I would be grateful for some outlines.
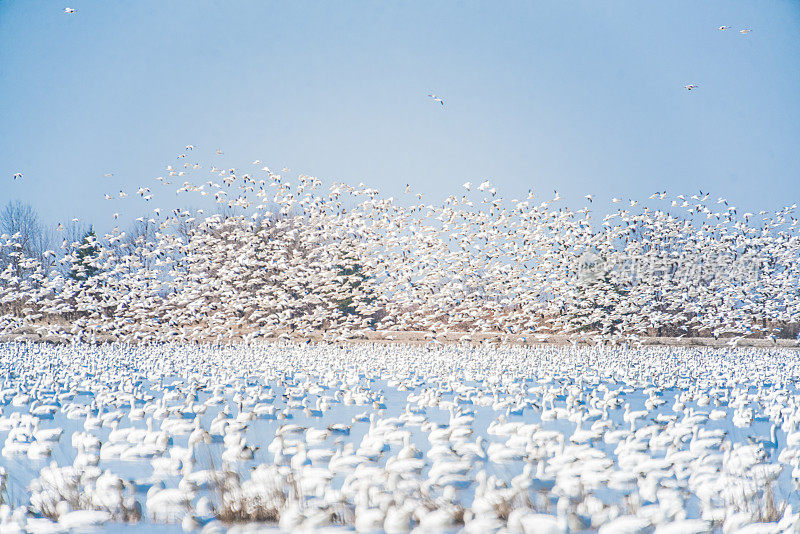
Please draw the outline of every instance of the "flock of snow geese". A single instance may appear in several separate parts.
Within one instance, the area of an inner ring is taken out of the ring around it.
[[[0,234],[0,334],[4,339],[62,341],[226,341],[284,337],[335,340],[393,335],[410,330],[427,339],[452,339],[478,333],[502,340],[543,339],[558,333],[576,341],[618,340],[635,341],[643,336],[702,336],[726,339],[733,345],[745,336],[772,339],[795,336],[800,314],[800,236],[795,204],[773,212],[741,213],[724,198],[701,191],[687,196],[655,191],[647,201],[613,198],[604,215],[594,215],[600,200],[588,194],[583,209],[570,210],[557,191],[551,196],[530,191],[520,198],[506,200],[489,180],[465,184],[439,204],[429,204],[408,185],[399,200],[360,184],[356,187],[335,182],[327,190],[317,178],[301,175],[292,181],[255,160],[252,171],[188,162],[193,145],[177,158],[186,162],[129,194],[105,195],[118,211],[145,213],[131,227],[83,236],[69,233],[70,223],[58,225],[54,250],[31,252],[22,233]],[[169,194],[184,204],[203,208],[153,208]]]
[[[64,532],[102,526],[116,530],[124,522],[171,524],[174,531],[233,532],[244,523],[288,531],[355,530],[359,532],[600,533],[798,532],[797,486],[800,475],[800,405],[797,387],[800,363],[792,350],[529,347],[354,345],[267,343],[228,345],[112,345],[11,343],[0,345],[0,435],[2,450],[0,525],[1,532]]]

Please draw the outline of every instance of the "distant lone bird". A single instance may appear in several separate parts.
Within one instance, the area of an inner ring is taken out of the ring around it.
[[[753,30],[749,29],[741,29],[739,33],[743,34],[747,34],[751,32]]]
[[[443,107],[444,105],[444,100],[434,94],[429,94],[427,95],[433,99],[433,100],[439,102]]]
[[[723,31],[728,29],[731,27],[729,26],[723,26],[725,25],[718,27],[719,32],[720,31]]]
[[[698,87],[698,85],[693,84],[689,84],[685,86],[686,89],[690,91]]]
[[[71,14],[75,13],[76,11],[76,10],[70,7],[66,7],[64,10],[64,13]]]
[[[13,175],[13,179],[15,180],[19,178],[20,180],[23,176],[23,174],[21,173],[16,173]]]

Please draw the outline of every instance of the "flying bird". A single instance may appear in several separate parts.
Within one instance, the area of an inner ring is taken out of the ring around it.
[[[730,28],[730,26],[728,26],[722,25],[724,26],[720,26],[717,28],[719,31],[723,31],[726,30]]]
[[[434,101],[439,102],[443,107],[444,105],[444,100],[434,94],[428,94],[428,96],[432,98]]]
[[[13,175],[13,179],[15,180],[19,178],[20,180],[23,176],[23,174],[18,172]]]
[[[685,88],[690,91],[700,86],[696,85],[697,84],[687,84],[689,85],[685,85]]]
[[[64,13],[71,14],[75,13],[76,11],[76,10],[70,7],[66,7],[65,6]]]
[[[747,34],[751,32],[752,30],[748,28],[746,29],[741,29],[739,33],[743,34]]]

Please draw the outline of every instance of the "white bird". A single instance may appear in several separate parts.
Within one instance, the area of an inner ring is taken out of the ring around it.
[[[434,101],[439,102],[443,107],[444,105],[444,100],[434,94],[428,94],[428,96],[432,98]]]

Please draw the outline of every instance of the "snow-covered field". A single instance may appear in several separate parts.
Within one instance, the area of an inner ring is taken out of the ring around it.
[[[0,344],[2,466],[5,470],[0,530],[52,532],[95,526],[113,532],[247,529],[318,530],[324,528],[370,532],[440,531],[495,532],[665,532],[746,531],[781,532],[796,528],[798,503],[795,480],[800,478],[800,442],[797,382],[800,377],[798,352],[776,349],[594,348],[368,345],[238,345],[219,347],[198,345],[122,346]]]

